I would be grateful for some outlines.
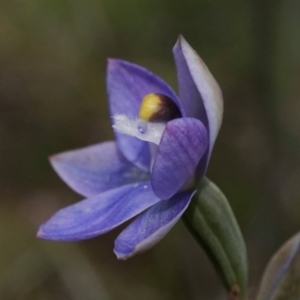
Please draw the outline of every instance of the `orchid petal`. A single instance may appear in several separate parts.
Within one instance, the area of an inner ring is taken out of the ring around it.
[[[118,237],[115,242],[115,246],[114,251],[119,259],[126,259],[140,252],[147,250],[160,241],[170,230],[176,223],[186,209],[195,191],[186,191],[176,195],[168,200],[159,202],[144,213],[137,217]]]
[[[38,237],[51,240],[68,241],[76,241],[91,238],[106,233],[160,201],[153,192],[149,181],[144,183],[131,184],[97,195],[73,205],[67,207],[57,212],[53,217],[39,228]]]
[[[206,127],[209,134],[209,144],[208,153],[203,158],[201,162],[200,171],[202,177],[205,173],[210,156],[222,122],[223,114],[223,100],[222,93],[218,84],[203,61],[182,36],[180,36],[173,50],[173,52],[177,68],[179,87],[179,97],[183,110],[183,117],[194,117],[200,119]]]
[[[195,171],[196,167],[207,148],[208,143],[207,132],[204,126],[200,120],[192,118],[180,118],[168,122],[162,136],[153,165],[152,172],[152,186],[155,194],[162,199],[168,199],[181,189],[184,185],[192,176]]]
[[[65,152],[52,156],[50,160],[53,167],[58,174],[73,190],[86,197],[89,197],[121,186],[127,184],[140,181],[147,181],[149,178],[149,174],[139,169],[132,164],[128,162],[118,150],[115,142],[106,142],[103,143],[75,150]]]
[[[110,108],[112,116],[117,115],[126,115],[132,118],[137,118],[138,116],[142,99],[149,93],[157,93],[165,95],[172,99],[175,103],[179,104],[179,100],[171,88],[161,79],[147,70],[137,65],[125,61],[114,59],[110,59],[108,63],[107,80],[107,87],[109,98]],[[144,170],[149,171],[151,158],[148,143],[137,139],[133,137],[116,132],[115,134],[119,148],[127,159],[132,163]]]

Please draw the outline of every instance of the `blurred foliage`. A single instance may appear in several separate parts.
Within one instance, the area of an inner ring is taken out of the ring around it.
[[[273,300],[288,300],[299,299],[300,295],[300,253],[299,251],[300,237],[299,233],[298,233],[287,241],[272,257],[269,262],[264,272],[256,300],[260,300],[268,299]]]
[[[256,287],[262,271],[271,254],[300,227],[300,129],[300,54],[300,2],[295,0],[230,0],[226,1],[192,0],[154,0],[85,0],[1,0],[0,5],[0,155],[0,300],[117,299],[223,299],[221,286],[205,255],[182,225],[178,225],[164,240],[151,251],[125,262],[117,261],[111,251],[116,231],[96,239],[75,244],[58,243],[36,240],[35,233],[38,225],[49,217],[56,209],[80,199],[63,184],[50,168],[46,157],[54,153],[99,142],[113,138],[106,99],[105,82],[106,57],[119,57],[145,66],[167,80],[172,86],[176,87],[176,76],[171,51],[179,33],[183,34],[205,61],[222,87],[225,100],[225,114],[223,126],[213,155],[208,175],[224,192],[231,204],[244,233],[249,251],[250,269],[250,287]]]

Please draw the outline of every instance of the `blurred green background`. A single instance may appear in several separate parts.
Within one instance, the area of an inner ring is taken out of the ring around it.
[[[179,33],[183,34],[208,65],[223,90],[225,102],[225,113],[223,126],[216,144],[207,175],[226,193],[241,226],[248,247],[250,264],[250,294],[254,294],[264,267],[272,253],[288,238],[300,229],[300,2],[296,0],[230,0],[226,1],[196,0],[126,0],[0,0],[0,258],[0,300],[7,300],[103,300],[118,300],[225,299],[224,291],[210,263],[182,223],[177,224],[168,236],[150,251],[124,262],[117,261],[112,251],[114,240],[120,229],[98,238],[78,243],[60,243],[35,239],[37,227],[59,208],[81,199],[67,188],[50,167],[47,158],[51,154],[100,142],[113,138],[105,88],[106,57],[117,57],[143,65],[159,75],[176,88],[176,75],[171,51]]]

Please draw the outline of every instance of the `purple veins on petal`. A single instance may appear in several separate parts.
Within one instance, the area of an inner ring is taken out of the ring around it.
[[[66,241],[76,241],[91,238],[106,233],[160,201],[153,192],[149,181],[144,183],[130,184],[92,197],[62,209],[55,214],[45,223],[41,226],[38,233],[38,237],[51,240]]]
[[[89,197],[130,183],[149,180],[149,174],[139,169],[125,159],[124,157],[117,148],[116,143],[111,141],[79,149],[69,151],[58,154],[51,157],[50,161],[53,167],[60,177],[76,192],[86,197]]]
[[[183,118],[173,120],[167,123],[166,128],[162,136],[153,165],[152,172],[152,176],[151,180],[154,193],[161,199],[168,199],[181,189],[184,185],[194,174],[196,167],[207,148],[208,142],[207,132],[200,120],[192,118]]]
[[[162,201],[153,206],[144,213],[138,216],[118,237],[115,242],[115,246],[114,251],[119,259],[126,259],[140,252],[147,250],[157,243],[167,234],[180,218],[189,204],[194,192],[195,191],[186,191],[177,194],[170,199],[165,201]]]
[[[139,66],[122,60],[114,59],[110,59],[108,62],[107,77],[107,89],[109,98],[110,110],[112,116],[121,114],[133,118],[137,118],[139,114],[140,106],[143,98],[150,93],[156,93],[166,95],[178,105],[179,102],[176,95],[167,83],[144,68]],[[127,159],[134,164],[144,170],[149,171],[151,159],[148,143],[137,139],[133,137],[116,132],[115,134],[119,148]]]

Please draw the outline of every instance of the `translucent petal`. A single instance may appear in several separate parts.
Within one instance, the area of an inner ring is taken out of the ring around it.
[[[115,123],[113,126],[114,130],[120,133],[126,134],[132,136],[134,136],[139,139],[145,141],[153,143],[157,145],[159,144],[162,136],[162,134],[165,128],[165,123],[149,122],[139,119],[131,119],[124,115],[117,115],[113,117]]]

